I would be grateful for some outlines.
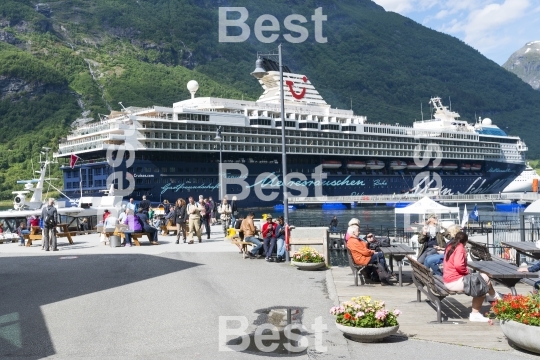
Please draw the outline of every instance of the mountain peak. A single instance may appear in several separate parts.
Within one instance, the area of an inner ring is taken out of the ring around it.
[[[503,65],[504,68],[520,77],[524,81],[530,85],[536,90],[540,90],[540,40],[527,42],[524,46],[512,54],[508,60]]]

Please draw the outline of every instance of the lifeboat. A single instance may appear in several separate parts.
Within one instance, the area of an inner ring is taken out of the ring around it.
[[[457,164],[453,163],[443,163],[442,165],[442,169],[448,171],[450,171],[457,170],[458,166]]]
[[[403,161],[399,160],[393,160],[395,161],[391,161],[389,167],[393,170],[402,170],[406,168],[407,167],[407,163]]]
[[[441,163],[435,164],[434,163],[432,160],[428,165],[428,169],[431,170],[440,170],[442,167]]]
[[[343,164],[339,161],[333,160],[323,160],[322,162],[322,166],[323,168],[336,169],[341,167],[342,165]]]
[[[460,167],[460,169],[464,171],[468,171],[471,170],[471,165],[469,164],[461,164]]]
[[[419,170],[423,168],[423,166],[419,165],[417,165],[414,161],[412,162],[408,162],[407,165],[407,169],[410,170]]]
[[[385,167],[385,163],[383,161],[377,160],[368,160],[366,164],[366,169],[371,170],[379,170],[384,168]]]
[[[470,167],[471,170],[474,171],[481,171],[482,167],[482,165],[480,164],[472,164]]]
[[[363,161],[348,161],[347,164],[347,168],[350,169],[362,169],[366,167],[366,163]]]

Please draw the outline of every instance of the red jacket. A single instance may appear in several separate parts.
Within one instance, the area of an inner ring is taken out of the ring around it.
[[[275,231],[277,226],[278,225],[272,222],[271,223],[273,227],[272,226],[272,231],[270,234],[268,227],[269,227],[269,223],[267,222],[263,224],[262,229],[263,238],[271,237],[275,237]]]
[[[367,243],[351,235],[347,242],[347,246],[351,253],[355,264],[360,265],[367,265],[371,259],[371,258],[374,253],[374,251],[367,248]]]
[[[449,283],[455,281],[468,274],[467,263],[467,257],[465,249],[463,244],[458,244],[454,251],[449,258],[447,262],[446,257],[446,252],[444,256],[443,269],[443,279],[444,283]],[[451,247],[447,247],[447,250]]]

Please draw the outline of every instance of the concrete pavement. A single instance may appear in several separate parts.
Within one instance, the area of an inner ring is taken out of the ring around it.
[[[74,246],[60,240],[59,252],[43,252],[39,241],[32,248],[20,247],[15,244],[0,244],[0,357],[71,359],[75,357],[95,358],[190,359],[240,359],[258,356],[287,356],[303,359],[349,359],[396,356],[402,359],[476,357],[494,359],[527,358],[531,356],[512,349],[501,351],[475,349],[473,340],[466,347],[416,339],[410,335],[395,336],[380,344],[361,344],[347,340],[335,327],[328,309],[338,302],[338,298],[370,294],[372,287],[350,289],[350,293],[340,294],[339,271],[345,275],[347,268],[310,272],[299,271],[288,264],[267,263],[263,260],[244,260],[234,245],[224,241],[219,227],[213,227],[211,242],[174,245],[174,237],[160,236],[160,246],[149,246],[145,240],[142,247],[116,248],[100,245],[98,235],[76,236]],[[227,335],[221,350],[228,349],[252,335],[260,324],[269,323],[283,327],[285,308],[294,308],[293,323],[303,324],[308,347],[305,351],[290,354],[253,352],[254,346],[243,352],[220,351],[220,317],[240,317],[221,329],[221,335],[238,327],[243,318],[247,322],[246,337]],[[322,332],[323,350],[316,346],[316,332],[311,326],[319,318],[328,328]],[[441,338],[448,337],[446,327],[440,326],[432,330],[440,332]],[[434,311],[426,305],[429,318],[435,318]]]

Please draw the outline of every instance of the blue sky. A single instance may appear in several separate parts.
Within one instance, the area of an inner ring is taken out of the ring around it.
[[[512,53],[524,46],[527,42],[540,40],[540,0],[372,0],[389,11],[393,11],[410,18],[421,24],[434,30],[448,34],[458,38],[479,51],[485,56],[501,65],[507,60]]]

